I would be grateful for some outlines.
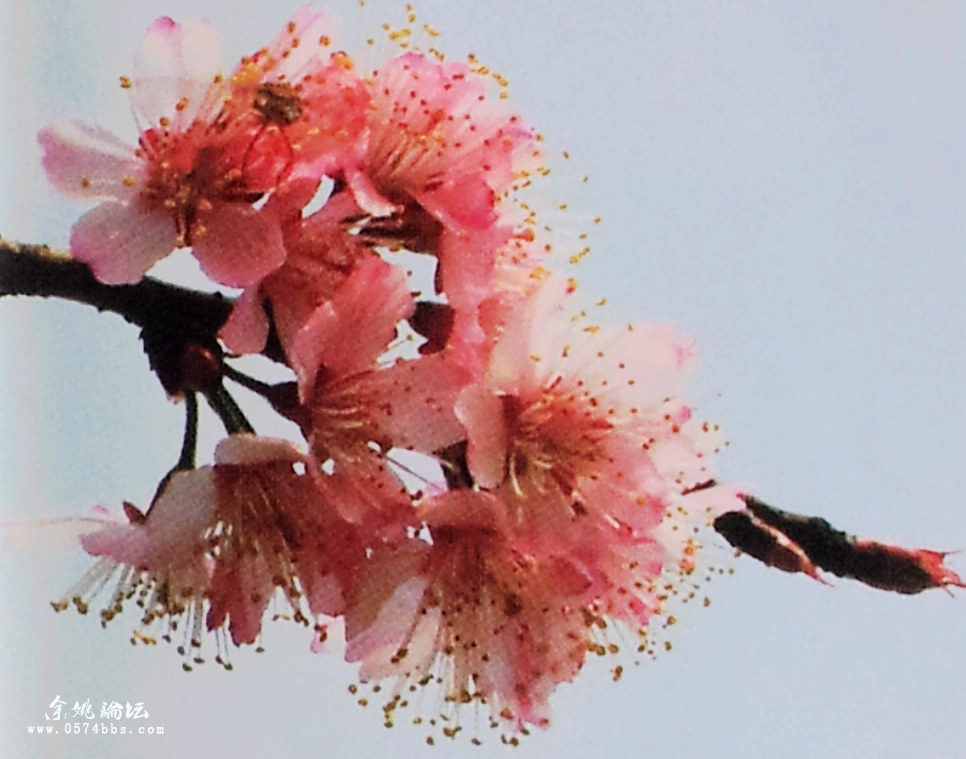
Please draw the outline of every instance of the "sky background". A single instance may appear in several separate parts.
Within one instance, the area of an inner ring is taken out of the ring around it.
[[[698,338],[699,364],[689,392],[701,416],[723,424],[731,444],[719,463],[720,476],[785,509],[822,515],[848,531],[917,548],[966,549],[966,340],[966,259],[966,4],[951,2],[571,2],[532,0],[474,3],[420,0],[419,16],[444,32],[440,45],[453,59],[471,50],[511,80],[511,103],[546,136],[550,151],[569,151],[552,192],[571,202],[575,229],[601,215],[579,275],[585,291],[606,295],[613,320],[666,320]],[[735,558],[722,542],[708,556],[737,570],[709,584],[710,608],[690,608],[673,631],[673,651],[609,681],[610,662],[592,662],[575,683],[557,689],[552,728],[524,740],[515,757],[672,757],[953,759],[966,753],[966,592],[903,597],[836,579],[832,588]],[[278,622],[264,633],[265,654],[236,651],[231,674],[212,664],[185,675],[174,649],[130,647],[131,615],[101,631],[95,615],[54,614],[48,603],[71,586],[89,563],[51,528],[31,542],[7,539],[0,553],[0,741],[5,755],[23,757],[322,756],[484,756],[504,752],[488,729],[482,751],[464,739],[427,748],[422,727],[383,728],[378,707],[359,708],[345,689],[355,675],[334,646],[327,656],[310,654],[302,631]],[[84,307],[50,301],[0,300],[0,519],[15,524],[84,513],[94,504],[146,503],[179,450],[182,418],[148,370],[133,327]],[[70,225],[86,207],[60,198],[43,180],[34,134],[42,125],[69,115],[102,123],[133,142],[136,133],[117,76],[127,73],[143,32],[156,16],[207,16],[224,37],[227,63],[271,40],[298,5],[198,0],[115,2],[36,0],[0,5],[0,234],[64,247]],[[141,701],[164,736],[27,736],[26,726],[42,723],[56,694],[64,701]],[[348,18],[343,44],[352,52],[382,19],[399,19],[402,4],[382,2],[360,23],[354,2],[320,4]],[[209,416],[204,428],[209,447],[219,430]],[[948,561],[966,574],[966,555]]]

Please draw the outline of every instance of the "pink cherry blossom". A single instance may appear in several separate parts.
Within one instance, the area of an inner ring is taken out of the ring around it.
[[[254,153],[287,154],[293,176],[337,175],[347,166],[358,162],[363,148],[361,136],[366,126],[370,100],[367,87],[356,73],[351,57],[333,48],[332,32],[324,15],[304,6],[293,17],[272,44],[243,59],[231,77],[232,99],[228,109],[238,110],[237,118],[253,120],[257,127]]]
[[[504,498],[519,539],[551,548],[562,535],[594,534],[599,528],[632,541],[647,538],[663,518],[670,504],[693,486],[710,478],[710,457],[716,438],[691,419],[691,410],[680,398],[691,345],[677,338],[667,325],[648,325],[611,329],[572,320],[565,281],[552,279],[506,318],[503,332],[492,351],[484,378],[464,390],[456,408],[468,434],[467,462],[475,483]]]
[[[457,311],[459,341],[475,347],[482,343],[475,315],[480,303],[493,292],[495,260],[513,234],[513,226],[502,219],[501,202],[516,178],[531,170],[539,153],[533,132],[517,115],[507,112],[498,99],[488,97],[486,78],[462,63],[436,61],[413,51],[389,60],[373,77],[371,110],[365,154],[358,169],[348,174],[349,185],[362,209],[374,217],[360,232],[378,243],[436,255],[439,261],[435,287]]]
[[[377,554],[361,574],[346,616],[347,659],[361,662],[360,677],[365,681],[390,677],[402,679],[383,707],[388,721],[407,695],[404,685],[423,686],[438,680],[451,724],[459,730],[458,709],[474,702],[488,707],[492,724],[516,733],[527,725],[549,726],[548,696],[557,684],[574,678],[586,657],[592,622],[582,613],[581,595],[586,583],[564,559],[536,559],[517,553],[491,526],[500,517],[493,513],[496,499],[466,490],[443,494],[422,512],[433,530],[433,544],[414,544]],[[433,510],[444,511],[437,524]]]
[[[393,449],[409,449],[428,455],[461,442],[465,433],[453,410],[457,397],[467,378],[463,370],[439,356],[396,361],[393,365],[343,376],[318,373],[306,404],[308,423],[305,433],[314,459],[319,466],[318,485],[344,519],[361,526],[364,534],[387,538],[415,524],[410,495],[397,474],[392,457]]]
[[[510,300],[484,373],[461,387],[455,409],[465,431],[467,484],[454,477],[449,491],[424,499],[417,513],[431,540],[384,544],[362,567],[346,611],[347,658],[360,662],[363,681],[397,676],[414,685],[438,679],[454,713],[462,703],[487,703],[493,722],[512,732],[549,724],[548,694],[580,672],[588,652],[613,653],[620,646],[605,633],[609,621],[620,623],[645,649],[651,618],[666,613],[666,598],[690,579],[700,544],[695,531],[707,527],[711,515],[740,503],[734,490],[710,486],[710,455],[717,441],[712,428],[698,425],[680,395],[693,347],[664,324],[607,330],[572,318],[570,284],[552,277],[523,301]],[[385,706],[388,715],[403,702],[397,689]],[[446,364],[445,352],[429,357]]]
[[[172,474],[146,516],[130,504],[124,504],[127,521],[109,520],[81,536],[81,545],[91,556],[102,557],[63,599],[55,603],[56,610],[64,610],[70,601],[85,614],[94,596],[111,583],[115,583],[110,599],[100,613],[103,625],[122,612],[130,598],[142,611],[139,627],[132,634],[132,642],[155,643],[155,629],[160,626],[162,636],[169,640],[180,630],[182,650],[186,668],[190,668],[190,660],[199,658],[207,597],[210,587],[211,567],[207,556],[206,530],[213,514],[214,496],[208,471],[203,469]]]
[[[226,77],[219,66],[217,38],[203,21],[181,24],[161,18],[148,30],[132,79],[125,79],[140,126],[139,146],[132,148],[103,130],[82,124],[40,131],[46,172],[56,187],[69,194],[103,201],[73,226],[70,253],[89,264],[97,277],[108,284],[136,282],[146,270],[176,247],[190,246],[206,274],[223,285],[244,287],[257,282],[284,262],[285,252],[277,218],[251,205],[292,176],[318,177],[357,160],[369,95],[346,55],[329,51],[321,16],[303,8],[270,47],[242,60],[234,74]]]
[[[89,264],[97,277],[108,284],[136,282],[148,268],[178,246],[190,245],[209,276],[228,285],[242,285],[276,268],[285,259],[279,231],[250,205],[253,198],[271,188],[250,183],[241,168],[252,135],[218,119],[230,95],[212,52],[218,50],[217,37],[202,20],[181,25],[163,17],[150,27],[135,63],[134,79],[125,79],[137,116],[145,121],[137,148],[125,148],[119,139],[95,127],[80,125],[68,129],[47,127],[39,133],[47,174],[56,187],[70,194],[103,200],[75,224],[71,235],[71,255]]]
[[[349,179],[360,200],[360,205],[375,216],[404,211],[409,203],[415,202],[446,227],[460,229],[482,229],[492,225],[496,217],[496,198],[508,189],[521,156],[535,153],[534,135],[518,116],[504,112],[487,101],[484,77],[472,73],[466,64],[433,60],[413,51],[389,60],[375,75],[371,87],[373,95],[366,152],[359,172]]]
[[[339,615],[344,609],[346,588],[364,552],[354,528],[324,501],[312,478],[305,470],[306,460],[290,442],[240,433],[225,439],[216,448],[214,466],[173,473],[145,516],[128,505],[128,523],[109,523],[80,537],[88,554],[104,557],[68,597],[81,609],[111,576],[119,573],[118,585],[101,618],[106,622],[121,611],[124,600],[136,594],[145,612],[140,623],[145,630],[158,620],[167,621],[166,637],[183,624],[186,650],[196,659],[203,629],[228,632],[234,645],[252,644],[258,637],[266,609],[278,590],[284,596],[295,620],[308,626],[310,615]],[[136,638],[153,641],[145,632],[137,632]],[[57,605],[66,608],[67,598]]]
[[[311,476],[304,471],[305,457],[289,442],[241,434],[224,439],[217,447],[212,471],[217,507],[209,532],[210,549],[214,564],[207,621],[210,630],[228,624],[234,644],[253,643],[260,632],[263,615],[277,588],[285,595],[296,620],[308,625],[301,606],[303,596],[311,613],[334,615],[342,612],[344,585],[361,556],[361,548],[352,531],[321,498]]]

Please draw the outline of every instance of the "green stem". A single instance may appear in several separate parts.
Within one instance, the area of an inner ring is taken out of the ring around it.
[[[234,399],[223,386],[219,385],[212,391],[205,393],[205,397],[209,405],[221,420],[228,434],[245,433],[254,433],[255,431]]]
[[[275,391],[275,386],[256,379],[244,373],[225,363],[221,369],[225,377],[253,392],[267,399],[271,399]]]
[[[176,471],[196,468],[196,458],[198,423],[198,405],[196,393],[190,392],[184,395],[186,416],[182,450],[175,468]]]

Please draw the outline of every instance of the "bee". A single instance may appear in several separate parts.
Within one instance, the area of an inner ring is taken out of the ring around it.
[[[283,151],[287,153],[287,158],[282,166],[276,171],[276,184],[281,181],[291,169],[294,162],[295,152],[289,139],[283,130],[299,121],[304,112],[303,102],[291,84],[287,82],[265,82],[258,87],[252,100],[252,107],[263,118],[263,122],[254,135],[245,153],[243,161],[243,171],[247,177],[252,172],[257,173],[259,166],[259,151],[266,155],[278,155],[272,148],[272,142],[284,143]]]
[[[257,89],[252,105],[266,120],[266,124],[273,123],[282,126],[289,126],[299,120],[303,113],[302,101],[288,82],[265,82]]]

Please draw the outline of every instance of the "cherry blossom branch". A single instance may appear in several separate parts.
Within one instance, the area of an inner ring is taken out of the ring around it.
[[[117,314],[142,330],[142,340],[152,368],[169,394],[175,396],[183,394],[189,399],[187,426],[195,425],[197,411],[193,393],[200,390],[230,432],[251,432],[252,428],[233,399],[220,383],[225,371],[217,335],[231,311],[234,301],[219,294],[203,293],[146,277],[133,285],[108,285],[97,280],[87,265],[47,246],[13,242],[0,238],[0,295],[20,295],[63,298]],[[193,466],[193,433],[188,429],[178,469]],[[280,358],[270,343],[264,353],[272,358]]]
[[[225,371],[218,334],[232,310],[235,301],[218,293],[205,293],[147,277],[131,285],[109,285],[98,281],[87,264],[44,245],[21,243],[0,238],[0,296],[20,295],[69,300],[119,315],[129,323],[141,328],[141,338],[151,366],[169,395],[178,396],[186,392],[200,391],[209,394],[219,387]],[[262,354],[275,361],[285,361],[277,336],[271,334]],[[231,426],[242,428],[248,425],[233,420]]]
[[[802,515],[777,509],[750,495],[741,495],[747,509],[726,512],[715,518],[714,527],[732,546],[769,566],[791,573],[802,572],[825,584],[817,570],[822,569],[839,577],[853,579],[875,588],[910,595],[932,588],[966,587],[966,583],[954,572],[944,566],[943,560],[950,552],[925,549],[907,549],[899,546],[857,538],[837,529],[821,517]]]
[[[130,323],[145,329],[164,324],[166,329],[194,339],[200,343],[211,343],[231,311],[233,301],[221,295],[199,292],[146,277],[134,285],[106,285],[96,279],[86,264],[43,245],[20,243],[0,238],[0,296],[19,295],[61,298],[93,306],[99,310],[116,313]]]

